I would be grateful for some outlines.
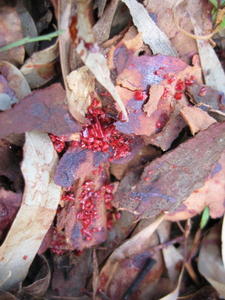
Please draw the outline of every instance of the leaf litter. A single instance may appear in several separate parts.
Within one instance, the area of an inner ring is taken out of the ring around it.
[[[223,10],[224,3],[207,1],[152,1],[103,1],[46,1],[38,0],[38,4],[31,1],[4,2],[0,9],[0,126],[0,279],[1,299],[26,299],[30,298],[49,299],[176,299],[180,296],[189,299],[204,294],[203,288],[209,288],[214,300],[224,296],[223,268],[224,254],[224,225],[220,220],[224,214],[225,181],[224,90],[224,45],[221,41],[222,32],[216,36],[217,48],[211,46],[212,41],[202,40],[200,35],[213,36],[215,25],[215,8]],[[208,218],[202,224],[206,210]]]

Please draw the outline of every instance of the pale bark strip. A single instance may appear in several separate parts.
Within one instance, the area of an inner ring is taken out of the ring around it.
[[[52,177],[58,158],[51,142],[47,134],[36,132],[26,133],[26,140],[24,148],[24,159],[22,163],[22,170],[25,181],[25,189],[22,204],[4,242],[0,248],[0,289],[8,289],[23,280],[26,276],[30,266],[54,218],[61,194],[61,187],[54,184]]]
[[[137,27],[138,31],[138,32],[142,33],[143,40],[151,49],[154,55],[155,54],[160,54],[173,56],[177,56],[177,52],[176,51],[172,46],[169,39],[168,38],[165,33],[161,31],[154,21],[152,20],[144,6],[136,1],[137,0],[122,0],[127,6],[133,19],[133,24]]]

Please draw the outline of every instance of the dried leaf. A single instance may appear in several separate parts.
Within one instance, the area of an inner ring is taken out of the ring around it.
[[[50,267],[47,260],[44,256],[37,256],[30,268],[29,272],[32,278],[35,275],[34,281],[30,284],[27,285],[23,284],[22,291],[24,294],[33,296],[34,297],[39,297],[43,296],[46,292],[50,283],[51,274],[50,269]]]
[[[202,68],[206,85],[210,86],[211,87],[224,93],[225,93],[225,74],[222,66],[212,46],[207,41],[197,40],[197,42],[200,58]],[[201,35],[202,33],[201,28],[200,30],[199,26],[194,19],[195,18],[191,18],[192,23],[194,27],[195,34],[197,35]]]
[[[68,102],[69,110],[72,116],[77,120],[83,123],[84,123],[85,119],[85,115],[87,111],[88,106],[90,105],[92,100],[91,95],[94,91],[95,87],[95,79],[93,75],[89,72],[87,67],[83,66],[83,67],[73,71],[66,77],[68,89]]]
[[[83,40],[77,47],[77,51],[81,58],[84,63],[93,74],[101,85],[109,92],[116,102],[117,103],[125,118],[125,119],[129,118],[127,116],[127,112],[121,99],[111,80],[110,76],[110,72],[108,67],[107,65],[107,61],[104,56],[104,55],[99,52],[95,52],[87,51],[86,47],[84,45]]]
[[[204,239],[201,246],[198,261],[198,270],[206,279],[217,291],[222,299],[225,297],[225,271],[223,263],[221,258],[220,251],[220,226],[217,225],[212,228],[208,234]]]
[[[207,130],[201,132],[193,138],[182,144],[175,149],[150,163],[145,169],[139,181],[132,187],[128,188],[128,191],[124,192],[122,188],[122,184],[126,177],[122,180],[115,195],[114,204],[118,208],[127,210],[143,217],[151,217],[156,215],[163,211],[173,211],[183,202],[196,190],[204,186],[205,182],[212,173],[215,166],[219,161],[224,150],[225,142],[225,132],[224,134],[225,123],[211,125]],[[207,198],[209,202],[212,199]],[[216,209],[217,215],[219,213]]]
[[[1,34],[0,39],[0,46],[2,47],[6,45],[21,39],[23,38],[20,20],[15,8],[4,6],[0,8],[0,30]],[[18,46],[20,47],[13,48],[7,51],[1,52],[0,53],[0,60],[6,60],[14,64],[22,64],[24,59],[25,53],[24,47],[22,46]]]
[[[224,214],[222,226],[221,239],[222,244],[221,247],[221,252],[223,264],[225,267],[225,216]]]
[[[65,96],[65,92],[62,87],[59,83],[50,86],[44,89],[35,91],[31,94],[22,100],[11,109],[7,111],[1,113],[0,124],[1,129],[0,137],[6,136],[12,133],[22,133],[27,131],[36,130],[51,133],[57,135],[61,135],[66,134],[73,133],[79,130],[80,126],[72,118],[68,112],[65,103],[64,105]]]
[[[20,100],[27,96],[27,95],[31,93],[30,87],[29,86],[26,80],[23,75],[15,66],[10,63],[6,61],[0,61],[0,72],[3,77],[7,80],[9,87],[12,91],[13,92],[15,97]]]
[[[15,297],[15,296],[8,292],[2,291],[0,289],[0,300],[17,300],[19,299]]]
[[[100,19],[98,21],[94,26],[93,29],[95,38],[98,43],[99,44],[100,44],[105,41],[108,40],[110,34],[111,28],[112,23],[114,15],[116,11],[119,1],[120,0],[112,0],[106,8]]]
[[[177,2],[177,0],[166,0],[159,4],[158,0],[145,0],[144,4],[148,12],[156,23],[159,28],[166,34],[170,41],[174,49],[176,49],[178,53],[180,58],[189,64],[193,54],[197,52],[197,46],[195,40],[185,35],[176,27],[174,23],[173,8]],[[176,16],[180,23],[180,26],[190,32],[193,28],[186,10],[183,6],[176,9]],[[196,9],[197,11],[197,4]],[[202,13],[202,11],[199,12]]]
[[[38,35],[36,25],[32,17],[28,11],[25,7],[23,3],[24,2],[19,2],[17,6],[17,11],[19,15],[20,18],[23,35],[25,38],[26,36],[33,37],[37,37]],[[30,56],[31,56],[33,52],[37,50],[37,46],[38,46],[37,42],[35,43],[29,43],[25,45],[25,49],[27,54]]]
[[[106,262],[102,269],[100,273],[100,281],[99,288],[103,291],[107,293],[113,299],[120,299],[126,291],[142,268],[147,258],[152,257],[151,247],[155,245],[159,241],[154,234],[156,229],[162,221],[165,216],[162,215],[142,229],[142,225],[133,233],[132,237],[117,248],[113,252]],[[157,262],[153,268],[152,273],[150,271],[146,279],[146,284],[152,283],[155,281],[157,281],[161,274],[162,270],[162,262],[161,255],[159,252],[153,256]],[[140,289],[138,295],[141,296],[136,299],[141,299],[142,289]]]
[[[188,107],[183,107],[180,112],[185,121],[189,126],[192,134],[194,135],[198,132],[206,129],[210,126],[216,122],[216,120],[208,115],[208,113],[204,111],[197,107],[186,106]]]
[[[188,87],[187,88],[188,95],[191,97],[190,101],[195,104],[199,106],[204,108],[204,110],[215,113],[225,116],[225,97],[224,93],[204,85],[200,85],[196,83],[194,83],[194,84]]]
[[[24,151],[24,159],[22,165],[22,170],[25,180],[25,190],[22,204],[4,242],[0,248],[0,268],[1,266],[0,280],[2,289],[7,289],[22,281],[26,276],[29,268],[53,220],[61,195],[61,188],[55,185],[52,179],[52,175],[57,161],[57,156],[48,135],[36,132],[26,133],[26,141]]]
[[[43,50],[34,53],[24,64],[21,69],[20,69],[32,89],[41,87],[53,79],[56,74],[55,66],[57,57],[58,57],[58,43],[55,43],[55,44]]]
[[[161,54],[175,56],[177,55],[176,50],[173,49],[168,38],[167,37],[158,27],[153,20],[152,20],[147,11],[141,3],[139,3],[135,0],[122,0],[127,6],[129,9],[133,19],[134,25],[137,27],[138,31],[142,33],[143,41],[148,45],[149,45],[154,55],[155,54]]]

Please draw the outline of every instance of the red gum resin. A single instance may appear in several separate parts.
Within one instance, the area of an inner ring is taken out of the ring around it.
[[[78,145],[82,148],[91,150],[95,152],[99,151],[106,152],[110,152],[110,161],[122,158],[127,156],[130,152],[130,145],[132,138],[121,133],[116,129],[111,119],[106,116],[106,115],[100,106],[100,102],[96,99],[94,99],[88,109],[87,117],[90,121],[91,125],[84,126],[80,136],[80,142],[75,144]]]
[[[112,208],[111,202],[113,198],[113,185],[109,184],[103,185],[99,190],[95,191],[94,188],[94,181],[86,181],[82,186],[82,190],[79,197],[80,206],[77,215],[77,219],[81,224],[82,228],[81,229],[81,234],[85,240],[89,241],[93,239],[93,233],[103,230],[101,227],[96,227],[95,222],[98,217],[97,208],[98,202],[100,202],[103,196],[105,204],[107,210],[113,209]],[[111,222],[110,220],[107,220],[107,224],[108,226],[108,221]]]
[[[65,139],[62,135],[62,137],[56,136],[52,134],[49,135],[49,136],[52,142],[55,149],[58,153],[60,153],[64,150],[65,146]]]
[[[174,98],[177,100],[181,100],[183,93],[181,92],[177,92],[174,94]]]
[[[143,101],[146,97],[145,93],[143,91],[139,90],[138,90],[134,92],[134,99],[138,101]]]

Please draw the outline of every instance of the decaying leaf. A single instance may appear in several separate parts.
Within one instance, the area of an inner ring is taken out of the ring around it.
[[[40,297],[44,295],[45,294],[50,283],[51,273],[49,264],[47,260],[44,256],[37,256],[33,262],[29,271],[31,275],[28,277],[32,278],[32,282],[27,283],[23,283],[21,294],[30,295],[34,297]]]
[[[122,182],[127,177],[125,176],[118,188],[114,201],[116,207],[130,211],[143,217],[151,217],[157,215],[163,211],[173,211],[183,202],[196,190],[204,186],[205,182],[213,171],[220,159],[224,150],[225,142],[225,132],[224,134],[225,123],[211,125],[207,130],[201,132],[193,138],[180,145],[174,150],[151,162],[145,169],[139,180],[124,193]],[[208,201],[212,200],[209,197]]]
[[[122,0],[128,7],[132,16],[134,24],[137,27],[138,31],[142,33],[143,41],[150,46],[151,50],[152,50],[153,54],[161,54],[175,56],[177,55],[176,50],[173,49],[168,38],[167,37],[158,27],[153,20],[152,20],[147,11],[141,3],[139,3],[135,0]]]
[[[220,114],[225,117],[225,96],[223,92],[214,89],[208,86],[204,85],[200,85],[196,83],[194,83],[194,84],[188,87],[187,86],[187,91],[190,98],[190,101],[196,105],[202,107],[206,110],[215,114]]]
[[[0,39],[0,45],[1,47],[13,42],[15,42],[23,38],[20,20],[15,8],[3,6],[3,8],[1,5],[0,12],[0,30],[1,34]],[[6,60],[17,65],[18,64],[22,64],[24,59],[25,53],[24,47],[22,46],[18,46],[20,47],[13,48],[7,51],[1,52],[0,53],[0,60]]]
[[[224,93],[225,93],[225,74],[222,66],[219,60],[215,51],[208,41],[197,40],[197,43],[203,72],[206,85],[208,85],[213,88]],[[199,26],[194,19],[195,18],[191,18],[194,28],[196,36],[197,35],[201,35],[202,33],[201,28],[200,30]]]
[[[65,134],[73,133],[79,131],[80,127],[76,121],[71,117],[64,102],[65,98],[65,92],[60,83],[56,83],[44,89],[35,91],[31,94],[23,99],[11,109],[0,114],[0,125],[1,129],[0,137],[6,136],[12,133],[21,133],[33,130],[37,130],[54,134],[59,136]]]
[[[198,270],[205,278],[218,292],[220,297],[223,298],[225,297],[225,269],[221,258],[220,249],[220,225],[218,224],[212,228],[208,234],[204,239],[201,246],[198,261]]]
[[[1,270],[0,275],[1,289],[8,289],[14,286],[23,280],[27,274],[29,268],[40,246],[42,241],[52,222],[58,205],[60,200],[61,192],[61,188],[54,183],[52,177],[57,160],[57,156],[49,137],[45,134],[36,132],[26,133],[26,141],[24,149],[24,159],[22,165],[22,170],[25,181],[25,189],[23,197],[23,201],[21,206],[6,238],[0,248],[0,266]]]
[[[27,95],[31,93],[30,87],[29,86],[26,80],[21,72],[12,64],[6,61],[0,61],[0,71],[1,77],[2,75],[6,81],[7,79],[7,83],[9,87],[9,89],[14,93],[11,95],[9,92],[9,96],[15,97],[16,99],[20,100],[27,96]],[[3,92],[1,88],[1,93]]]
[[[96,41],[100,44],[108,39],[110,34],[113,18],[119,2],[119,0],[112,0],[108,6],[106,8],[103,14],[96,24],[94,25],[93,29]]]
[[[107,61],[104,56],[104,55],[99,52],[95,52],[87,51],[86,47],[85,47],[83,42],[82,42],[77,46],[77,51],[83,61],[88,68],[93,74],[101,85],[110,93],[118,105],[124,116],[126,120],[127,118],[127,112],[121,99],[111,80],[110,76],[110,72],[108,67],[107,65]]]
[[[66,78],[68,87],[68,100],[67,98],[69,110],[72,116],[77,120],[81,122],[84,122],[88,106],[90,105],[92,100],[91,95],[94,91],[95,87],[95,79],[93,75],[89,72],[87,67],[84,66],[80,68],[71,72]]]
[[[164,216],[161,216],[145,228],[141,229],[139,228],[140,231],[133,233],[132,237],[123,244],[114,250],[114,251],[108,259],[102,269],[99,278],[100,282],[99,287],[102,292],[107,294],[112,299],[117,299],[129,294],[128,288],[131,286],[138,274],[143,268],[148,260],[156,259],[156,264],[152,266],[152,269],[148,271],[142,279],[142,284],[141,288],[137,287],[135,291],[136,299],[142,299],[144,293],[146,293],[144,286],[149,286],[151,283],[154,289],[154,283],[156,283],[162,272],[163,268],[161,254],[158,252],[153,255],[152,256],[151,247],[157,244],[158,240],[154,233],[156,229],[163,220]],[[149,293],[151,289],[147,288],[147,293]]]
[[[180,112],[182,117],[183,117],[187,124],[189,125],[191,132],[193,135],[202,130],[204,130],[208,128],[208,127],[216,122],[216,120],[208,115],[208,113],[204,111],[197,107],[196,107],[186,106],[188,107],[183,107]]]
[[[43,50],[33,53],[33,55],[27,60],[25,62],[21,69],[20,69],[32,89],[41,87],[42,86],[52,80],[56,74],[55,66],[57,57],[58,57],[58,44],[56,41],[56,43],[49,47]]]

